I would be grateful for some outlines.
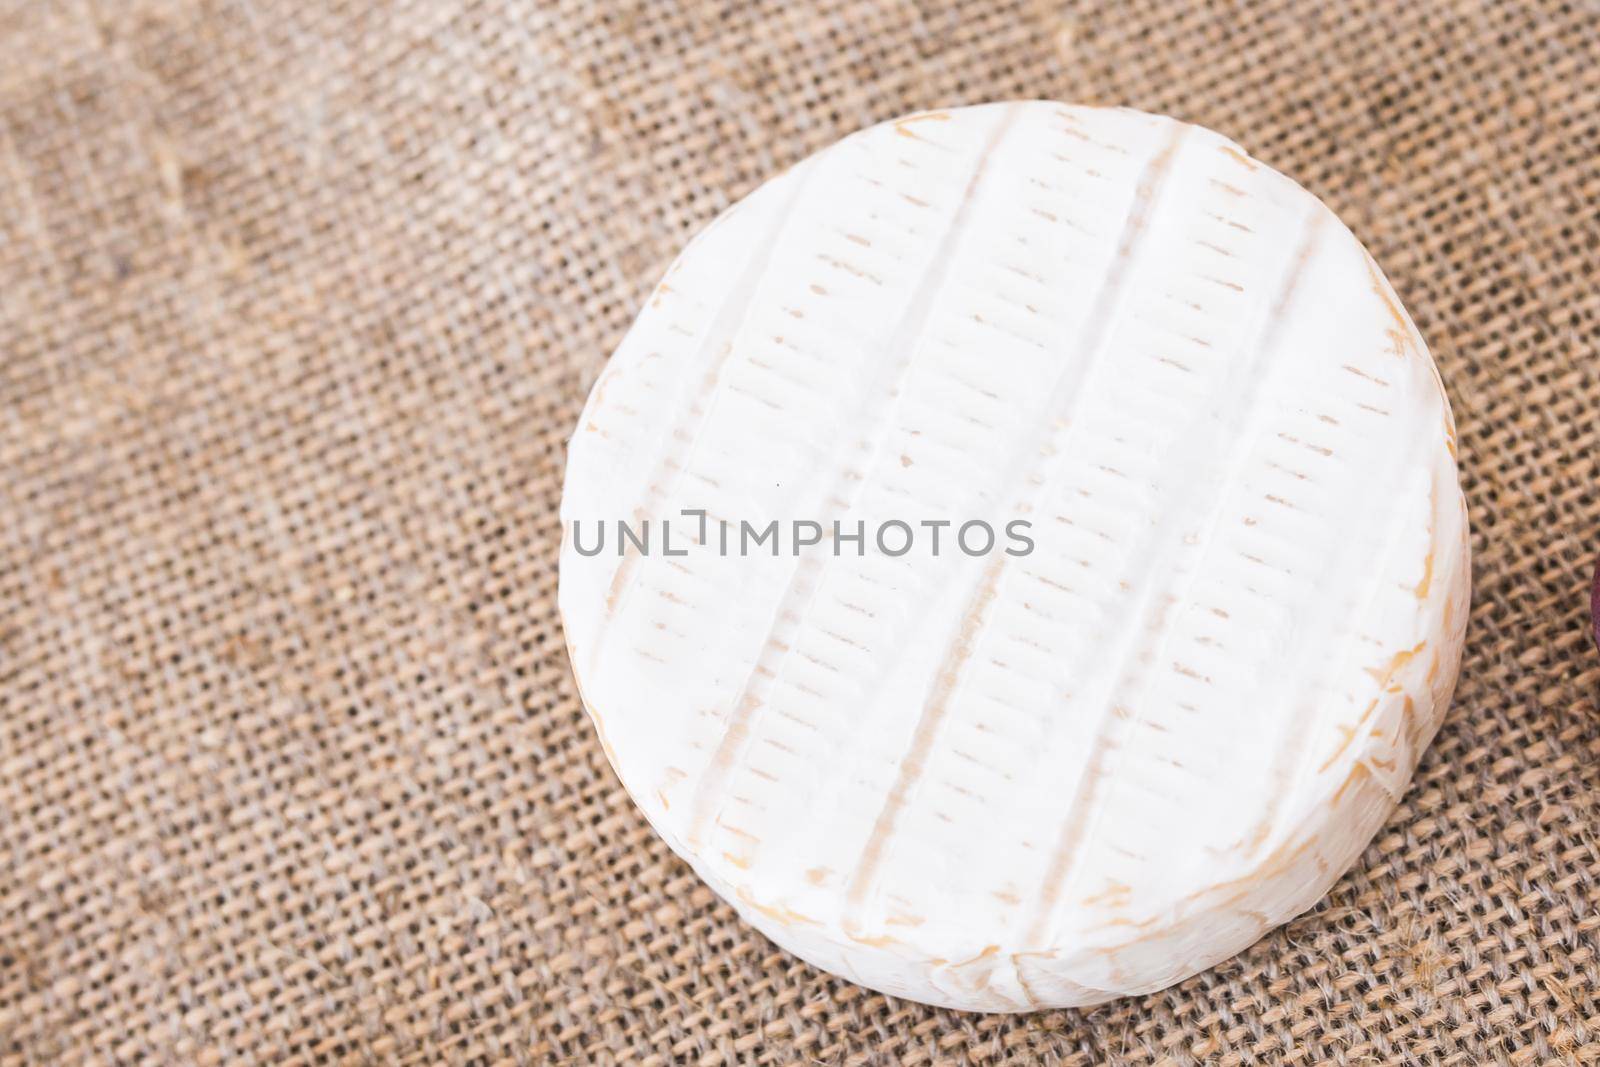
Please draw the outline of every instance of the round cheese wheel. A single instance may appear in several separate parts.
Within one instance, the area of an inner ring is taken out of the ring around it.
[[[1356,858],[1391,811],[1450,702],[1469,600],[1468,528],[1447,401],[1426,346],[1371,256],[1318,199],[1216,133],[1151,114],[1026,101],[914,115],[851,135],[762,186],[711,223],[671,266],[597,382],[569,446],[559,601],[581,696],[619,777],[659,835],[755,928],[811,964],[891,995],[966,1009],[1008,1011],[1087,1004],[1160,989],[1224,959],[1315,903]]]

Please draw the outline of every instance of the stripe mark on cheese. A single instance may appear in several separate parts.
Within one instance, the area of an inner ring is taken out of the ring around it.
[[[758,294],[785,227],[793,223],[794,208],[806,186],[807,167],[803,162],[786,175],[788,187],[783,208],[774,212],[771,221],[739,270],[690,366],[699,370],[683,414],[674,418],[668,442],[650,479],[647,496],[630,516],[637,521],[654,516],[671,491],[662,484],[671,481],[675,486],[688,466],[705,419],[709,417],[712,400],[724,366],[746,322],[748,309]],[[608,589],[606,600],[607,617],[614,617],[627,591],[640,557],[635,549],[621,557]],[[695,424],[693,429],[684,428],[685,422]]]
[[[886,349],[891,357],[880,374],[865,391],[850,421],[869,423],[867,454],[875,455],[897,409],[896,400],[910,371],[930,312],[942,288],[954,254],[970,220],[970,213],[989,161],[1003,141],[1016,116],[1017,106],[1002,107],[971,169],[971,175],[924,274],[913,289],[913,298],[892,332]],[[828,556],[815,549],[801,556],[778,603],[768,635],[724,729],[723,736],[695,792],[689,834],[690,842],[700,842],[706,822],[713,816],[709,808],[747,742],[749,718],[763,705],[769,684],[777,678],[783,657],[793,645],[793,632],[802,626]],[[824,517],[825,526],[850,511],[863,480],[838,478],[824,501],[838,512]]]
[[[1009,557],[1002,553],[987,568],[963,612],[959,627],[924,707],[908,752],[902,759],[900,773],[886,797],[858,862],[848,893],[847,925],[859,927],[858,913],[868,897],[899,814],[925,768],[926,760],[952,697],[961,682],[962,670],[981,637],[985,609],[994,597]],[[1108,268],[1085,328],[1063,365],[1046,410],[1053,413],[1066,408],[1062,418],[1069,431],[1075,422],[1071,414],[1083,393],[1081,386],[1103,357],[1108,325],[1135,264],[1140,241],[1148,229],[1165,178],[1188,128],[1175,124],[1161,149],[1145,164],[1112,262]],[[1025,437],[1016,450],[1010,468],[1043,452],[1047,457],[1052,451]],[[1052,427],[1048,422],[1041,429],[1047,439]]]
[[[1143,658],[1159,667],[1167,662],[1161,609],[1170,604],[1169,583],[1176,580],[1174,555],[1181,547],[1176,536],[1191,517],[1175,506],[1163,513],[1144,549],[1142,563],[1133,570],[1145,576],[1142,599],[1133,609],[1131,624],[1122,629],[1111,656],[1107,696],[1098,702],[1102,708],[1086,773],[1072,799],[1038,895],[1034,916],[1028,926],[1031,941],[1047,935],[1048,923],[1075,860],[1080,858],[1079,846],[1089,823],[1094,819],[1112,754],[1125,750],[1125,738],[1142,724],[1142,692],[1124,692],[1125,675],[1136,641],[1156,650]],[[1220,385],[1224,393],[1237,389],[1244,399],[1218,420],[1233,427],[1232,441],[1216,442],[1206,426],[1194,428],[1208,447],[1220,443],[1224,454],[1218,466],[1228,473],[1220,480],[1226,486],[1258,433],[1256,418],[1271,378],[1276,343],[1282,323],[1292,305],[1307,262],[1316,248],[1321,211],[1313,211],[1299,238],[1257,338],[1246,346],[1247,360],[1241,371],[1222,376]],[[1218,493],[1199,526],[1198,552],[1208,546],[1225,498]],[[1186,475],[1197,465],[1193,461],[1174,464],[1180,476]]]

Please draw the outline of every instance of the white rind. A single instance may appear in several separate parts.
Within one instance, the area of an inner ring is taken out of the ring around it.
[[[1354,860],[1391,810],[1448,706],[1470,597],[1467,533],[1447,401],[1422,340],[1361,244],[1313,196],[1210,131],[1135,112],[1032,102],[913,116],[851,136],[756,190],[697,236],[672,267],[598,381],[570,445],[559,597],[575,674],[615,770],[654,827],[749,923],[811,963],[887,993],[959,1008],[999,1011],[1086,1004],[1162,988],[1225,958],[1313,904]],[[676,517],[682,507],[747,520],[1030,519],[1037,548],[1030,556],[856,556],[578,555],[569,540],[573,521]]]

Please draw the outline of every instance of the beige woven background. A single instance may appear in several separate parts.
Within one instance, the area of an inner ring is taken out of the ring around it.
[[[660,0],[103,0],[0,0],[0,1063],[423,1063],[1526,1064],[1600,1062],[1600,661],[1585,632],[1587,571],[1600,539],[1600,8],[1595,1],[1227,4],[886,0],[677,5]],[[594,377],[656,275],[693,230],[760,179],[853,128],[913,109],[1011,97],[1130,103],[1221,129],[1328,200],[1374,250],[1433,346],[1456,409],[1476,560],[1476,603],[1458,701],[1402,806],[1354,870],[1315,911],[1226,964],[1165,993],[1084,1012],[986,1018],[896,1002],[815,973],[740,924],[649,832],[608,769],[572,689],[554,605],[562,442]]]

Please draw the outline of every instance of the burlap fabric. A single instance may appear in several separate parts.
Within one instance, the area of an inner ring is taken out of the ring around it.
[[[1218,5],[834,0],[678,8],[664,1],[210,0],[0,1],[0,1062],[355,1063],[1585,1063],[1600,1061],[1600,661],[1585,632],[1585,573],[1600,540],[1600,10],[1593,1]],[[742,925],[655,839],[620,788],[582,714],[564,655],[554,596],[563,444],[587,389],[650,284],[693,230],[763,177],[858,126],[921,107],[1037,96],[1162,110],[1222,130],[1329,201],[1382,261],[1434,349],[1455,408],[1474,529],[1476,596],[1459,698],[1406,800],[1351,874],[1313,912],[1226,964],[1165,993],[1084,1012],[979,1017],[897,1002],[814,972]]]

